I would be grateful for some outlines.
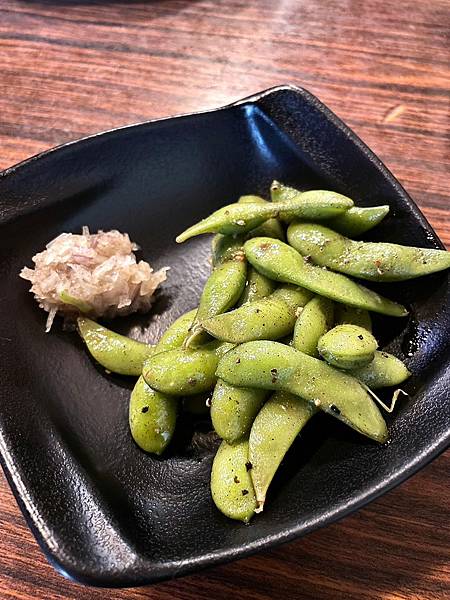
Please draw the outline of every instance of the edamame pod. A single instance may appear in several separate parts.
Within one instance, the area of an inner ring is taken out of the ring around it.
[[[214,341],[196,349],[189,349],[180,348],[155,354],[146,361],[143,368],[143,376],[148,385],[154,389],[168,395],[183,396],[191,396],[209,391],[214,385],[216,381],[215,371],[220,357],[227,351],[232,348],[232,345]]]
[[[295,349],[276,342],[266,341],[255,341],[243,344],[227,352],[220,361],[216,372],[217,376],[231,384],[238,386],[287,391],[313,403],[319,408],[337,418],[361,433],[379,442],[385,442],[388,437],[386,424],[376,405],[357,379]]]
[[[269,279],[250,266],[247,269],[247,279],[241,298],[239,299],[238,306],[259,300],[272,294],[275,289],[276,285],[273,281]]]
[[[351,237],[360,235],[376,226],[389,213],[389,206],[384,205],[372,207],[352,207],[340,215],[328,220],[322,222],[334,230]],[[273,202],[284,201],[289,201],[297,199],[303,192],[274,181],[271,186],[271,196]]]
[[[231,235],[245,233],[260,225],[266,220],[279,217],[288,221],[296,218],[321,219],[333,217],[344,212],[353,206],[353,202],[345,196],[332,192],[318,190],[313,192],[308,192],[301,195],[301,199],[287,202],[260,204],[242,204],[236,203],[223,207],[198,223],[190,227],[176,238],[178,244],[198,235],[208,233],[219,233]]]
[[[450,267],[450,252],[443,250],[420,248],[405,246],[389,243],[379,243],[355,241],[345,237],[322,225],[310,223],[295,223],[288,226],[288,240],[290,245],[303,255],[310,257],[315,264],[327,267],[333,270],[363,279],[373,281],[404,281],[446,269]]]
[[[213,250],[215,266],[204,287],[199,303],[198,310],[190,328],[190,332],[183,344],[185,348],[200,344],[206,341],[201,321],[222,313],[234,306],[242,294],[246,281],[247,266],[241,243],[228,236],[222,236],[217,242]]]
[[[372,324],[370,315],[367,310],[360,309],[342,304],[335,304],[335,325],[348,324],[356,325],[365,329],[370,332],[372,332]]]
[[[249,232],[249,237],[265,236],[283,240],[285,239],[284,231],[282,226],[278,219],[274,218],[271,218]],[[250,204],[254,203],[261,204],[267,204],[267,201],[258,196],[247,195],[239,197],[238,203],[243,204]]]
[[[218,339],[234,343],[241,343],[252,340],[263,339],[279,339],[289,334],[294,328],[298,309],[306,304],[311,297],[311,293],[298,287],[292,286],[283,286],[265,298],[242,306],[234,310],[215,317],[202,322],[203,327],[209,334]]]
[[[211,402],[211,418],[213,426],[217,434],[228,443],[232,444],[245,437],[248,437],[252,423],[262,404],[269,394],[266,390],[233,386],[219,379],[215,386]]]
[[[318,343],[318,350],[320,354],[330,365],[343,369],[353,369],[366,366],[373,360],[375,352],[378,346],[377,342],[373,335],[365,329],[356,325],[346,324],[342,324],[333,328],[322,336]]]
[[[136,443],[145,451],[160,455],[165,449],[172,438],[175,429],[177,413],[177,399],[160,393],[152,389],[147,385],[142,376],[140,376],[130,396],[129,413],[129,425],[132,436]]]
[[[411,374],[403,362],[391,354],[383,351],[376,351],[373,359],[368,365],[349,371],[349,374],[355,377],[370,388],[375,389],[394,386],[398,385],[404,382]]]
[[[178,317],[168,328],[161,337],[155,349],[155,352],[162,352],[180,347],[188,334],[193,319],[198,309],[196,308]]]
[[[154,390],[147,384],[141,374],[131,394],[129,406],[129,423],[131,434],[136,443],[145,451],[160,455],[167,446],[172,438],[176,423],[177,404],[178,400]],[[181,346],[186,336],[196,310],[195,309],[179,317],[165,332],[156,346],[155,351],[161,352]]]
[[[317,410],[313,404],[287,392],[277,390],[264,405],[257,415],[252,425],[249,440],[249,457],[252,468],[250,472],[256,496],[258,507],[255,512],[262,512],[268,488],[284,456],[303,427]]]
[[[264,275],[274,280],[301,286],[323,296],[342,303],[357,307],[392,316],[402,317],[408,314],[406,308],[358,284],[341,274],[328,271],[308,263],[298,252],[288,245],[280,241],[269,238],[254,238],[245,243],[244,250],[249,262]]]
[[[227,517],[247,523],[253,515],[256,507],[255,495],[249,471],[248,440],[231,445],[224,441],[220,445],[213,462],[211,474],[211,494],[216,507]]]
[[[77,321],[78,331],[85,343],[90,353],[98,363],[102,365],[106,370],[123,375],[137,376],[141,375],[143,363],[155,350],[154,346],[149,345],[129,338],[114,332],[102,326],[86,317],[78,317]]]
[[[381,222],[389,212],[389,205],[382,205],[371,207],[353,207],[344,213],[332,219],[324,221],[324,225],[344,235],[351,237],[356,237],[370,230]]]
[[[308,355],[319,358],[319,353],[317,347],[319,339],[332,327],[333,323],[334,305],[332,301],[321,296],[316,296],[309,301],[304,307],[295,324],[292,346]]]

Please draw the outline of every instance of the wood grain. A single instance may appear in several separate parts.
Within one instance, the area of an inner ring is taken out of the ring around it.
[[[0,168],[4,168],[48,147],[101,130],[136,121],[218,106],[276,84],[291,82],[308,88],[349,124],[380,157],[410,192],[442,239],[450,247],[450,207],[448,188],[450,157],[450,52],[449,48],[450,6],[448,0],[411,1],[361,0],[259,0],[171,0],[131,2],[72,0],[0,0]],[[171,582],[134,590],[108,591],[85,588],[65,580],[48,565],[27,528],[4,479],[0,485],[0,598],[5,599],[45,598],[50,599],[204,599],[215,598],[270,599],[279,595],[296,599],[442,599],[450,597],[450,539],[448,494],[449,452],[406,483],[353,516],[298,541],[245,560]]]

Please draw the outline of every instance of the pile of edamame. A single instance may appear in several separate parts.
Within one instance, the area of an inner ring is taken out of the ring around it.
[[[219,209],[178,236],[178,243],[200,234],[214,233],[212,248],[212,271],[205,285],[198,308],[176,319],[154,347],[119,335],[81,315],[77,326],[92,356],[109,371],[139,377],[130,397],[129,421],[132,438],[144,451],[161,455],[173,436],[181,398],[192,411],[205,403],[203,395],[213,393],[208,402],[213,428],[222,440],[212,465],[211,494],[216,505],[225,516],[246,522],[263,509],[268,488],[286,452],[309,420],[320,410],[380,444],[388,440],[387,426],[377,405],[374,389],[401,385],[411,374],[397,357],[380,350],[372,331],[370,311],[394,317],[406,317],[407,308],[370,290],[349,277],[372,281],[402,281],[450,268],[450,252],[352,240],[376,226],[389,212],[389,206],[355,207],[350,198],[331,191],[315,190],[303,192],[273,181],[270,202],[256,196],[242,196],[238,202]]]

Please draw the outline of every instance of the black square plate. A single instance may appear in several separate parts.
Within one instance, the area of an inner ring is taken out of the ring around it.
[[[195,306],[208,272],[209,239],[201,238],[177,247],[174,236],[213,209],[251,192],[266,195],[272,178],[304,188],[321,186],[350,195],[359,205],[390,204],[391,214],[373,233],[371,238],[440,249],[440,242],[411,199],[384,166],[346,126],[306,90],[282,86],[217,110],[134,125],[97,135],[48,151],[0,174],[0,444],[3,468],[23,513],[49,560],[62,572],[82,582],[107,586],[138,585],[187,573],[248,554],[304,534],[348,514],[410,476],[445,448],[450,438],[448,343],[450,336],[450,307],[446,273],[388,287],[386,294],[411,306],[410,319],[386,319],[377,328],[384,345],[406,360],[414,375],[406,386],[411,398],[402,401],[390,426],[392,442],[382,448],[327,417],[314,419],[290,454],[274,484],[266,510],[247,526],[227,520],[214,507],[209,494],[209,473],[216,441],[208,432],[208,425],[181,419],[171,450],[162,459],[144,454],[133,442],[128,431],[127,404],[132,382],[102,374],[88,356],[74,333],[63,332],[57,321],[50,335],[44,334],[45,316],[28,292],[28,283],[18,278],[19,269],[60,232],[79,232],[85,224],[92,230],[117,228],[129,233],[155,267],[170,265],[170,275],[151,314],[114,321],[113,327],[140,339],[155,340],[163,328],[182,312]]]

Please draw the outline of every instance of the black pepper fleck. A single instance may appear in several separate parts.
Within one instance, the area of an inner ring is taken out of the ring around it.
[[[242,491],[242,495],[244,496],[248,494],[249,493],[247,489],[243,489]]]
[[[147,413],[149,409],[149,406],[145,406],[143,407],[141,412],[143,413]]]
[[[252,464],[249,460],[245,465],[247,473],[250,469],[252,469]]]
[[[234,482],[237,484],[241,483],[240,482],[239,477],[238,479],[237,474],[234,478]]]
[[[362,334],[361,334],[357,336],[359,337],[358,338],[361,340],[365,339],[364,338]]]
[[[333,404],[330,405],[330,410],[337,415],[340,415],[341,413],[341,411]]]

